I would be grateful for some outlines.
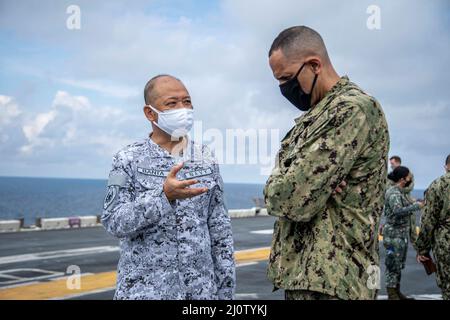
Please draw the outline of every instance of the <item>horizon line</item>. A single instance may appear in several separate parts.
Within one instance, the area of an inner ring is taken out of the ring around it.
[[[61,177],[41,176],[16,176],[10,175],[12,176],[4,175],[0,175],[0,178],[9,178],[30,179],[47,179],[74,180],[91,180],[102,181],[106,181],[109,179],[107,178],[95,178],[75,177]],[[262,183],[254,182],[244,182],[228,181],[224,181],[225,184],[242,184],[261,185],[265,185],[265,183],[261,182]]]

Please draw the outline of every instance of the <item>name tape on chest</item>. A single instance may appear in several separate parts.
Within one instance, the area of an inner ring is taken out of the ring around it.
[[[204,169],[200,169],[196,170],[188,171],[182,174],[184,177],[184,179],[190,179],[202,176],[204,176],[212,174],[212,169],[210,168],[206,168]]]
[[[147,175],[161,177],[165,177],[168,175],[169,171],[167,170],[163,170],[153,169],[147,168],[137,167],[137,171],[140,173]]]
[[[211,168],[206,168],[204,169],[200,169],[187,171],[180,174],[183,179],[191,179],[212,174],[213,172]],[[168,170],[163,170],[147,168],[137,167],[137,171],[140,173],[147,175],[159,177],[167,177],[167,176],[169,172]]]

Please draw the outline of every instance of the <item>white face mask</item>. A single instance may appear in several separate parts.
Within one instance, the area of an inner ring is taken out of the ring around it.
[[[183,108],[176,109],[162,112],[157,110],[150,105],[147,105],[158,114],[158,118],[157,123],[153,121],[156,126],[165,132],[173,137],[178,138],[182,137],[188,133],[192,127],[193,123],[193,109]]]

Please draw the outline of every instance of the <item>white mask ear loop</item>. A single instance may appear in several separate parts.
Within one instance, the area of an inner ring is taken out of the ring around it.
[[[159,115],[161,113],[159,111],[149,104],[147,106],[150,108]]]
[[[160,111],[159,111],[149,104],[147,106],[152,110],[158,114],[158,121],[159,119]],[[156,121],[152,121],[152,123],[162,130],[164,131],[157,123]]]

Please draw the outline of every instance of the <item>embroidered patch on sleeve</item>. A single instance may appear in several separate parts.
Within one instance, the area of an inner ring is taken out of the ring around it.
[[[115,185],[110,185],[112,186],[108,186],[107,192],[104,201],[103,209],[106,210],[109,208],[109,207],[114,201],[117,196],[118,192],[119,186]]]

